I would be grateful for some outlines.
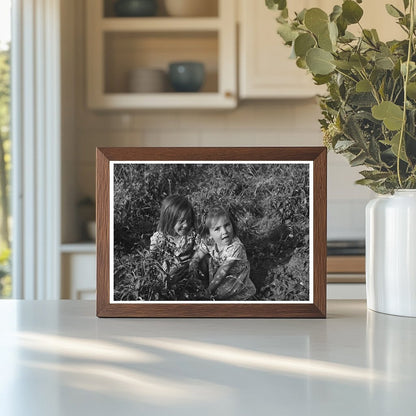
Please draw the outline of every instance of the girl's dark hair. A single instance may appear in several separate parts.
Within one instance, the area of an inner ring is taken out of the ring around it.
[[[188,199],[182,196],[176,195],[172,195],[165,198],[162,202],[161,207],[160,218],[158,226],[158,230],[165,234],[173,234],[175,224],[182,218],[187,220],[190,228],[193,228],[195,224],[195,216],[193,208],[191,204]]]
[[[234,217],[228,210],[221,206],[215,206],[210,208],[207,213],[204,219],[201,230],[201,236],[204,240],[209,237],[209,231],[213,224],[213,220],[214,220],[220,217],[227,217],[230,221],[232,225],[233,229],[234,236],[237,236],[238,231]]]

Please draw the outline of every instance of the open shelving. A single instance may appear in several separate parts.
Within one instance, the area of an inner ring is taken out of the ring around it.
[[[89,0],[86,5],[87,9],[87,99],[88,107],[92,109],[144,109],[167,108],[233,108],[237,106],[236,75],[236,30],[235,3],[228,0],[218,0],[218,16],[185,18],[164,16],[131,18],[115,17],[108,11],[108,3],[102,0]],[[127,79],[129,71],[139,68],[161,69],[167,72],[169,63],[178,61],[198,61],[204,63],[206,74],[205,82],[200,91],[192,93],[178,93],[168,88],[164,92],[152,93],[138,93],[128,92]]]

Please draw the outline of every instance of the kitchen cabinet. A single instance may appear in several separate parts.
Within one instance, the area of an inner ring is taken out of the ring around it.
[[[296,66],[295,61],[289,58],[292,50],[284,45],[277,33],[277,24],[275,20],[278,12],[267,9],[263,1],[239,0],[239,94],[242,99],[256,98],[263,99],[272,99],[309,98],[323,92],[322,88],[314,85],[311,75]],[[296,4],[296,10],[313,7],[320,7],[326,9],[324,3],[328,3],[328,0],[298,0]]]
[[[61,294],[61,299],[84,300],[95,300],[96,284],[96,266],[95,243],[78,243],[76,244],[63,244],[61,247],[61,263],[62,271]]]
[[[366,299],[365,274],[365,256],[361,255],[329,255],[327,258],[327,295],[328,299]]]
[[[226,0],[209,0],[217,3],[217,16],[197,17],[172,17],[161,14],[154,17],[115,17],[110,2],[103,0],[88,0],[86,4],[87,62],[87,101],[89,109],[123,109],[194,108],[233,108],[237,105],[236,30],[236,6],[234,1]],[[201,91],[193,93],[178,93],[168,89],[164,92],[152,93],[139,93],[129,92],[127,79],[130,71],[141,68],[156,69],[167,71],[169,63],[179,61],[199,61],[204,64],[206,72],[205,81]]]
[[[275,18],[279,12],[268,10],[263,1],[239,0],[239,96],[243,99],[283,99],[312,97],[326,92],[325,87],[314,85],[311,75],[297,67],[294,60],[290,59],[291,49],[283,44],[282,40],[277,33],[277,25]],[[382,41],[386,41],[395,38],[403,38],[403,33],[399,27],[378,0],[367,0],[360,5],[364,10],[364,14],[361,24],[367,28],[376,28]],[[329,13],[335,4],[342,4],[342,1],[326,0],[299,0],[294,4],[289,4],[289,11],[299,11],[305,8],[319,7]],[[352,25],[347,29],[357,34],[360,29],[357,25]],[[391,3],[402,9],[402,0],[392,0]]]

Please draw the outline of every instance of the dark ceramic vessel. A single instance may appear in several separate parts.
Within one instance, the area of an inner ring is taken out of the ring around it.
[[[115,14],[120,17],[147,17],[156,15],[157,9],[157,4],[156,0],[118,0],[114,6]]]
[[[174,90],[178,92],[196,92],[200,90],[203,84],[205,77],[205,71],[204,64],[200,62],[195,62],[186,61],[182,62],[174,62],[169,65],[169,79]]]

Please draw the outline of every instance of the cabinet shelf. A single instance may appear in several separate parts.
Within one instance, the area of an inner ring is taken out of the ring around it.
[[[226,95],[222,97],[215,93],[200,93],[166,93],[144,94],[125,93],[115,94],[105,94],[100,98],[100,102],[96,108],[105,109],[113,108],[124,109],[157,109],[161,108],[194,109],[210,108],[214,109],[219,107],[226,108],[231,108],[235,107],[234,101],[234,97]]]
[[[101,20],[101,30],[108,32],[115,31],[120,32],[125,31],[148,32],[184,31],[192,31],[196,32],[201,31],[214,31],[219,30],[221,26],[221,22],[219,18],[212,17],[202,18],[183,18],[161,17],[157,17],[153,18],[105,18]]]

